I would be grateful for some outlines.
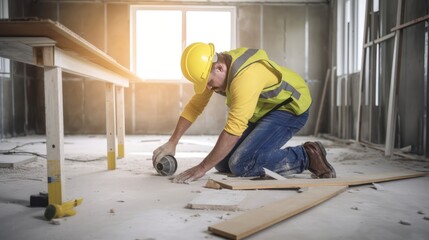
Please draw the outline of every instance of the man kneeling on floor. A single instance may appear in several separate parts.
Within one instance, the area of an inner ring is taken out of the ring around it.
[[[214,166],[218,171],[244,177],[255,176],[264,176],[264,167],[284,176],[309,170],[318,178],[336,178],[335,169],[326,160],[326,152],[321,142],[308,142],[298,146],[282,148],[305,124],[308,118],[311,98],[307,84],[298,74],[271,61],[264,50],[243,48],[217,53],[213,44],[199,43],[193,43],[186,48],[182,54],[181,63],[182,72],[187,79],[193,83],[195,94],[187,104],[179,119],[174,132],[168,142],[154,150],[152,159],[154,164],[165,155],[170,155],[174,156],[179,140],[204,109],[214,92],[226,96],[226,103],[229,110],[226,124],[211,152],[197,165],[175,176],[173,182],[186,183],[199,179]]]

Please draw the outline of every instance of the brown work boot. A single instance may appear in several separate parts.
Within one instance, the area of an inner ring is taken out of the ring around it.
[[[328,162],[326,158],[326,151],[322,144],[319,142],[306,142],[303,146],[307,154],[309,160],[309,164],[308,169],[310,171],[314,174],[316,178],[335,178],[336,174],[334,169]]]

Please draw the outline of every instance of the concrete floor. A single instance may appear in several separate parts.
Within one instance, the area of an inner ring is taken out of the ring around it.
[[[239,205],[240,211],[194,210],[185,207],[193,199],[208,191],[219,191],[203,187],[209,177],[220,177],[213,169],[200,180],[188,185],[171,183],[167,177],[158,176],[152,167],[151,158],[152,151],[166,140],[167,136],[127,136],[125,145],[126,157],[117,161],[117,171],[108,171],[105,157],[106,143],[104,136],[67,136],[64,143],[66,158],[64,172],[65,177],[64,200],[83,197],[83,203],[75,209],[79,212],[75,216],[61,219],[60,225],[54,225],[43,218],[44,208],[28,208],[30,195],[47,192],[46,171],[46,160],[40,157],[33,161],[14,168],[0,168],[0,240],[17,239],[45,240],[54,239],[197,239],[223,239],[207,231],[208,226],[238,215],[246,211],[298,193],[293,190],[261,190],[239,191],[245,198]],[[355,187],[313,208],[249,237],[248,239],[425,239],[429,234],[429,176],[419,178],[381,183],[382,189],[375,190],[371,185]],[[368,173],[385,172],[397,169],[410,169],[425,172],[429,172],[429,162],[401,159],[397,157],[386,159],[381,152],[357,146],[349,146],[324,139],[317,139],[324,143],[327,148],[329,161],[334,165],[338,176],[352,176]],[[216,136],[186,136],[177,148],[177,158],[179,162],[177,174],[196,164],[210,151],[216,140]],[[29,143],[18,150],[45,154],[44,136],[30,136],[3,140],[0,144],[0,150],[10,149],[18,145]],[[287,145],[296,145],[316,138],[308,137],[295,137]],[[310,173],[306,171],[299,177],[310,177]]]

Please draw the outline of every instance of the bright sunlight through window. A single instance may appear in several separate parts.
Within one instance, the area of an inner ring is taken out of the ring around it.
[[[183,78],[180,66],[180,60],[183,49],[188,45],[194,42],[210,42],[215,44],[216,52],[230,50],[233,40],[233,24],[234,8],[222,9],[208,9],[194,8],[190,7],[185,9],[181,8],[174,9],[170,7],[167,9],[161,7],[153,8],[135,7],[135,22],[133,31],[135,36],[134,53],[134,69],[137,75],[146,80],[179,80]]]
[[[210,42],[215,43],[216,51],[218,52],[230,50],[231,46],[231,12],[221,12],[189,11],[186,16],[186,25],[187,33],[186,35],[187,43],[200,42]]]
[[[182,34],[181,29],[182,25],[181,23],[182,19],[180,11],[145,11],[137,11],[136,18],[137,27],[136,30],[136,69],[137,75],[145,79],[177,79],[180,74],[180,66],[177,64],[180,63],[180,53],[182,48],[181,44]]]

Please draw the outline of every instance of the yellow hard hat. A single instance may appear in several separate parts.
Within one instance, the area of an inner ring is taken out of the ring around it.
[[[205,90],[210,72],[212,67],[213,57],[214,59],[215,50],[214,45],[211,43],[206,44],[206,43],[197,42],[190,45],[183,51],[181,59],[181,67],[183,75],[190,81],[194,84],[194,89],[195,93],[200,94]]]

